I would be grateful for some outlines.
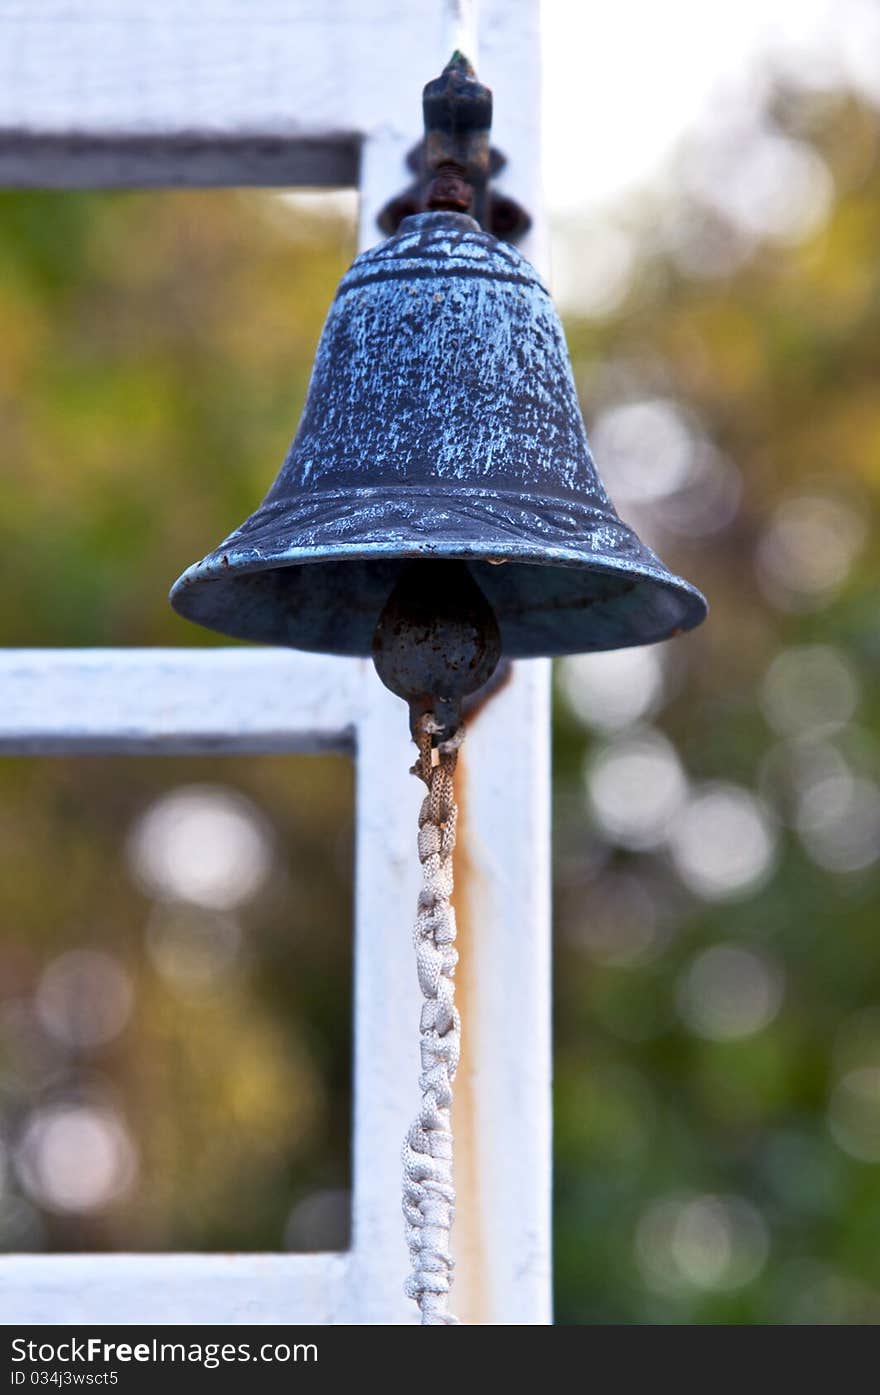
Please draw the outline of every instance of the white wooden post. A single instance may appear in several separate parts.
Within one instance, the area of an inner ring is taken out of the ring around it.
[[[415,1308],[401,1294],[407,1263],[400,1208],[400,1149],[417,1101],[419,1001],[410,933],[418,883],[415,831],[420,788],[407,772],[413,758],[404,706],[382,688],[368,663],[265,650],[0,651],[0,750],[20,753],[353,750],[357,761],[353,1250],[339,1256],[20,1256],[0,1258],[0,1308],[5,1322],[415,1322]],[[450,0],[332,0],[317,8],[302,0],[221,0],[181,7],[175,0],[42,0],[11,0],[0,13],[0,183],[37,186],[259,183],[360,184],[360,246],[378,241],[375,213],[407,180],[402,157],[419,136],[420,87],[444,65],[463,25],[477,35],[480,75],[495,91],[494,143],[509,157],[502,185],[531,212],[534,227],[523,250],[546,272],[539,172],[539,41],[537,0],[484,0],[477,17]],[[458,1262],[453,1308],[467,1322],[518,1324],[550,1321],[549,665],[523,662],[471,726],[459,778],[464,825],[455,871],[462,960],[457,994],[465,1033],[454,1116],[459,1204],[453,1240]]]

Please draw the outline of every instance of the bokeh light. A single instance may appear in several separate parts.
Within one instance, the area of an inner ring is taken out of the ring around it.
[[[662,651],[656,646],[642,646],[567,657],[559,663],[559,685],[569,707],[581,723],[601,731],[616,731],[654,714],[661,703],[664,689]]]
[[[764,239],[794,244],[815,233],[827,219],[833,194],[833,183],[827,166],[818,153],[806,143],[783,135],[761,122],[742,120],[704,130],[699,141],[691,146],[688,159],[683,163],[683,182],[691,194],[737,228],[741,236],[753,242]]]
[[[171,900],[187,901],[212,910],[230,910],[248,901],[262,889],[272,869],[272,838],[265,822],[254,805],[237,792],[213,784],[181,788],[161,797],[142,815],[132,830],[128,847],[130,867],[139,882],[150,894]]]
[[[833,873],[851,873],[861,871],[875,864],[880,856],[880,786],[868,778],[856,776],[847,770],[817,779],[803,794],[798,804],[795,817],[796,828],[806,850],[815,863]]]
[[[801,645],[784,649],[775,656],[764,677],[761,688],[761,705],[768,722],[780,734],[788,736],[825,736],[842,728],[854,716],[860,696],[858,679],[845,654],[830,645]]]
[[[834,1045],[833,1060],[836,1076],[833,1084],[828,1113],[828,1123],[834,1140],[846,1153],[860,1161],[872,1163],[880,1162],[880,1006],[872,1005],[850,1015],[839,1028]]]
[[[729,525],[735,517],[743,491],[739,469],[712,443],[696,420],[675,400],[658,397],[611,404],[598,414],[590,432],[596,462],[611,495],[643,531],[662,529],[674,536],[694,538],[712,535]]]
[[[126,1027],[133,1005],[133,988],[130,976],[116,956],[101,950],[81,948],[60,955],[49,964],[41,977],[36,994],[36,1007],[41,1024],[50,1035],[65,1045],[75,1049],[95,1048],[112,1040]]]
[[[758,787],[762,797],[786,823],[794,823],[801,803],[811,790],[828,780],[849,777],[849,766],[842,752],[828,740],[818,740],[810,736],[778,742],[771,747],[761,760],[758,777]]]
[[[746,265],[756,250],[754,240],[743,228],[738,227],[719,211],[697,199],[681,200],[664,210],[658,231],[672,263],[680,274],[689,281],[713,281],[731,276]]]
[[[677,491],[657,501],[651,516],[668,533],[689,540],[708,537],[728,527],[735,519],[743,492],[742,476],[735,464],[707,440],[699,441],[692,457],[687,478]]]
[[[599,469],[612,498],[631,503],[654,501],[675,493],[688,483],[693,468],[696,445],[694,428],[680,406],[674,401],[657,398],[623,404],[605,409],[594,421],[591,433],[592,448]]]
[[[683,806],[671,812],[668,841],[673,862],[684,883],[696,894],[708,900],[719,900],[746,895],[762,884],[772,869],[776,846],[776,834],[773,820],[763,803],[747,789],[728,783],[718,782],[693,789]]]
[[[588,896],[581,899],[579,911],[568,918],[567,927],[570,937],[597,963],[623,967],[647,963],[661,953],[669,937],[661,921],[657,888],[644,882],[634,873],[608,870],[591,883]]]
[[[91,1212],[106,1208],[132,1185],[137,1171],[137,1156],[133,1142],[120,1116],[110,1108],[70,1103],[61,1103],[36,1109],[28,1121],[16,1150],[16,1168],[26,1192],[45,1209],[63,1212]]]
[[[845,582],[864,544],[866,535],[865,521],[853,507],[835,498],[816,495],[804,495],[787,499],[778,505],[771,520],[760,539],[756,555],[757,574],[768,601],[781,610],[810,610],[826,605]]]
[[[781,968],[763,955],[741,945],[728,943],[714,945],[700,952],[691,962],[680,981],[677,998],[680,1014],[692,1031],[708,1040],[731,1041],[749,1037],[767,1027],[776,1016],[782,1003],[784,984]]]
[[[662,1294],[684,1288],[718,1291],[739,1289],[754,1280],[767,1262],[769,1251],[769,1232],[763,1216],[752,1203],[739,1196],[702,1194],[685,1198],[671,1197],[654,1202],[644,1213],[638,1224],[635,1243],[637,1261],[647,1284]]]
[[[622,737],[602,748],[588,763],[586,771],[587,788],[592,813],[606,838],[622,847],[643,850],[658,846],[665,838],[669,822],[681,807],[686,795],[686,779],[677,753],[671,742],[657,730],[644,729]]]

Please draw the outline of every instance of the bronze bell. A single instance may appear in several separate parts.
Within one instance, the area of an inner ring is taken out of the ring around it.
[[[616,514],[592,460],[561,325],[549,294],[527,259],[464,212],[445,206],[405,216],[395,234],[357,258],[338,288],[322,333],[301,422],[278,476],[260,507],[215,550],[180,576],[171,593],[172,606],[185,617],[234,637],[342,655],[370,655],[380,614],[407,566],[426,561],[463,564],[495,616],[501,652],[510,657],[546,656],[643,644],[692,628],[706,616],[706,603],[698,589],[671,573]],[[427,202],[460,204],[488,166],[488,121],[470,89],[468,118],[459,99],[469,84],[488,94],[455,59],[446,72],[446,121],[438,120],[438,83],[430,84],[434,181]]]

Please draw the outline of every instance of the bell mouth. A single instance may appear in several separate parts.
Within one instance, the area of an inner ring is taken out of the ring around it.
[[[397,499],[387,490],[364,490],[354,509],[350,491],[338,500],[302,497],[295,506],[268,502],[212,554],[186,571],[171,589],[171,604],[180,615],[231,637],[332,654],[369,657],[377,619],[405,564],[418,557],[464,561],[498,617],[504,655],[513,658],[548,657],[653,643],[694,627],[706,617],[707,603],[695,586],[672,574],[615,514],[568,499],[538,500],[474,491],[475,498],[464,498],[460,487],[452,498],[421,497],[409,490]]]

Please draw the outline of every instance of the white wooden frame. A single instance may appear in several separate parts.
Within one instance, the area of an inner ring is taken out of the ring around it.
[[[0,651],[0,752],[19,754],[348,751],[357,759],[353,1246],[345,1255],[0,1256],[0,1321],[151,1323],[413,1322],[414,1310],[400,1292],[406,1265],[400,1210],[400,1145],[416,1103],[418,999],[409,928],[419,880],[414,833],[418,796],[403,706],[382,688],[368,663],[257,649]],[[9,0],[0,12],[0,186],[263,184],[354,185],[361,190],[361,246],[376,242],[375,212],[406,180],[402,157],[417,137],[420,87],[445,61],[462,32],[496,98],[495,141],[509,157],[504,186],[528,207],[536,223],[525,252],[543,262],[538,149],[538,0],[485,0],[478,17],[451,0],[229,0],[43,0]],[[456,1309],[468,1322],[541,1323],[550,1320],[550,1048],[548,761],[548,665],[523,662],[471,726],[461,778],[464,831],[456,878],[462,959],[457,994],[464,1016],[464,1051],[455,1109],[458,1191]]]

